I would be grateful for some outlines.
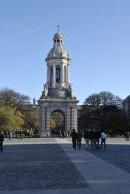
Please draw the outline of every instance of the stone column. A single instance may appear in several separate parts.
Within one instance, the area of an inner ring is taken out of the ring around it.
[[[39,130],[40,134],[39,132],[40,137],[42,137],[46,136],[45,121],[46,123],[45,118],[46,120],[45,115],[45,108],[43,104],[41,102],[40,107],[40,132]]]
[[[60,69],[60,82],[62,85],[62,65],[64,64],[61,64]]]
[[[68,84],[68,64],[66,67],[66,81]]]
[[[40,108],[40,127],[39,134],[41,138],[42,134],[42,133],[44,129],[44,118],[42,113],[43,109],[41,104],[39,104]]]
[[[47,65],[47,83],[50,83],[50,67],[51,66]]]
[[[65,119],[66,123],[66,131],[69,131],[70,133],[70,107],[68,105],[66,112],[66,121]]]
[[[62,63],[61,70],[61,80],[63,84],[64,82],[64,63]]]
[[[70,80],[70,75],[69,68],[69,64],[67,64],[67,80],[68,84]]]
[[[56,81],[56,67],[57,66],[53,65],[53,86],[55,89]]]
[[[47,136],[50,136],[50,109],[49,106],[47,110],[46,121],[46,126]]]
[[[71,122],[72,129],[75,129],[75,131],[79,130],[77,128],[77,107],[75,106],[76,107],[72,107],[72,111]]]

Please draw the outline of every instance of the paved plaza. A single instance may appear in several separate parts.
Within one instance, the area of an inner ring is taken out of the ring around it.
[[[85,150],[85,145],[83,144],[81,150],[72,151],[71,139],[53,138],[43,138],[37,139],[31,138],[33,139],[12,139],[11,141],[5,140],[4,145],[4,152],[0,154],[0,194],[45,194],[68,194],[74,193],[77,194],[79,193],[84,194],[97,194],[101,193],[110,194],[130,194],[130,142],[120,138],[112,139],[108,139],[108,144],[106,150],[98,150],[92,153]]]

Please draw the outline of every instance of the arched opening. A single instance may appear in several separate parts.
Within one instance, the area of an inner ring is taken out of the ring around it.
[[[58,64],[56,67],[56,82],[59,83],[60,81],[60,66]]]
[[[54,110],[56,111],[53,111],[50,117],[50,125],[51,135],[54,136],[65,136],[65,117],[63,112],[59,110]]]

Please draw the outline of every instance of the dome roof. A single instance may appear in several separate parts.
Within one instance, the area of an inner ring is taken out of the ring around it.
[[[57,33],[54,34],[53,40],[57,39],[58,38],[63,40],[64,39],[62,34],[61,34],[57,32]]]
[[[64,48],[60,46],[56,46],[58,47],[53,47],[49,52],[47,56],[47,58],[55,58],[53,57],[60,58],[62,57],[69,58],[69,56],[65,48]]]
[[[53,39],[54,43],[53,48],[52,47],[48,54],[46,60],[50,59],[59,58],[65,58],[69,60],[70,60],[69,55],[64,47],[63,42],[63,35],[58,32],[56,34],[55,32]]]

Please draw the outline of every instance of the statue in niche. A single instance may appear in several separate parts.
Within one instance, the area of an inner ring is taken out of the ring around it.
[[[74,96],[72,87],[71,86],[70,84],[69,87],[69,93],[71,98]]]
[[[44,88],[44,96],[47,97],[48,95],[48,87],[45,83]]]

